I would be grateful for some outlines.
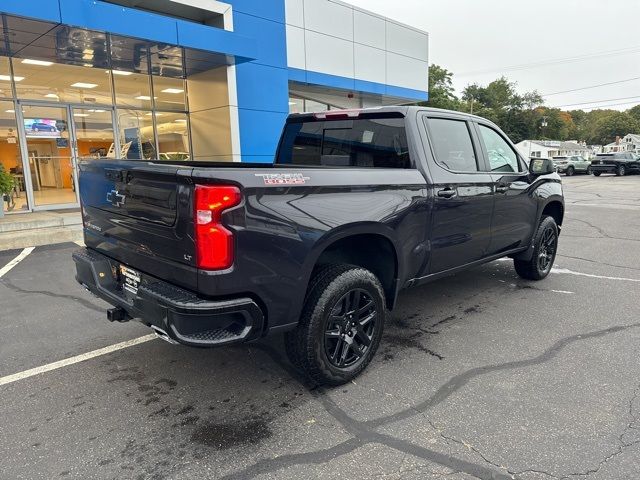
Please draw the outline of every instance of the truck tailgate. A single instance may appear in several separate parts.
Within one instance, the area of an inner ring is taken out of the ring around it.
[[[81,163],[79,184],[85,232],[85,243],[90,247],[126,265],[184,287],[195,290],[197,286],[197,270],[195,266],[195,244],[192,236],[193,228],[191,167],[187,166],[117,160],[93,160]]]

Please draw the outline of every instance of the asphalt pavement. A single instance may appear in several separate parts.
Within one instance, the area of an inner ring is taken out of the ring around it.
[[[309,388],[288,365],[279,337],[249,345],[208,350],[175,346],[158,339],[122,346],[151,332],[136,322],[110,324],[105,318],[105,304],[76,285],[71,254],[77,244],[38,247],[0,278],[0,479],[244,479],[379,478],[402,479],[545,479],[638,480],[640,468],[640,176],[563,177],[568,205],[555,270],[544,282],[530,282],[517,278],[510,261],[498,261],[403,293],[391,315],[376,359],[356,382],[337,388]],[[107,347],[114,351],[23,378],[23,372]],[[0,270],[22,251],[0,251]]]

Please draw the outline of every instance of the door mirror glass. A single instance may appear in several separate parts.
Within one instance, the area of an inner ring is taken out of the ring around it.
[[[529,172],[533,175],[542,175],[549,174],[555,172],[555,167],[552,160],[548,159],[534,158],[530,160],[529,168]]]

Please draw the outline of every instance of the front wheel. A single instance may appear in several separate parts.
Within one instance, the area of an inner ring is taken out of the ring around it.
[[[316,384],[340,385],[349,382],[361,373],[371,361],[380,343],[386,314],[384,292],[379,280],[374,274],[364,268],[348,265],[332,265],[318,270],[312,278],[300,321],[297,327],[285,335],[285,345],[287,353],[292,363]]]
[[[619,176],[625,176],[626,174],[626,169],[624,165],[619,165],[616,171],[616,175]]]
[[[558,227],[553,217],[547,216],[543,216],[533,239],[534,251],[530,260],[524,260],[514,259],[514,266],[517,273],[520,277],[530,280],[542,280],[550,273],[556,256],[558,245]]]

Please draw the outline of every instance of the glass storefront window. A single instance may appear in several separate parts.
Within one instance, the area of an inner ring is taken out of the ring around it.
[[[115,157],[115,139],[113,127],[112,109],[88,109],[72,108],[77,146],[78,157],[81,159],[92,159],[106,157],[111,153],[111,156]]]
[[[290,97],[289,100],[289,113],[303,113],[304,111],[304,100],[301,98],[294,97]]]
[[[119,109],[117,112],[117,122],[119,126],[120,154],[115,156],[119,158],[144,160],[157,159],[156,145],[153,124],[152,111],[136,110],[123,110]]]
[[[186,111],[185,90],[185,84],[184,79],[159,76],[152,76],[155,103],[155,107],[160,110]]]
[[[13,95],[11,85],[11,76],[9,63],[9,59],[6,57],[0,57],[0,97],[11,98]]]
[[[16,90],[19,99],[66,103],[101,104],[108,105],[112,104],[110,71],[104,69],[60,64],[34,59],[13,58],[13,62]]]
[[[156,112],[156,125],[158,138],[159,152],[159,159],[164,160],[190,160],[190,155],[188,125],[188,120],[187,115],[183,113],[161,112]]]
[[[123,73],[117,73],[114,69],[114,79],[116,102],[118,106],[130,107],[146,109],[150,109],[152,105],[150,89],[149,75],[137,73],[121,71]]]
[[[24,174],[19,140],[18,140],[16,116],[14,110],[14,104],[10,101],[0,101],[0,170],[11,179],[13,187],[9,193],[5,194],[0,194],[0,199],[2,206],[4,212],[20,211],[28,209]]]

